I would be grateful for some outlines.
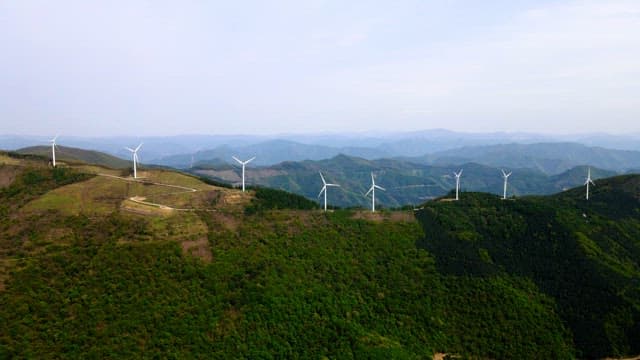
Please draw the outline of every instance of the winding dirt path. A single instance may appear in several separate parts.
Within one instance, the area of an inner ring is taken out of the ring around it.
[[[133,179],[133,178],[117,176],[108,174],[99,173],[96,175],[100,176],[107,177],[129,182],[134,182],[144,184],[148,184],[172,188],[180,190],[178,191],[169,192],[160,194],[156,194],[156,196],[163,196],[196,192],[200,190],[183,186],[162,183],[144,180]],[[139,204],[156,207],[162,209],[178,211],[217,211],[214,209],[206,209],[184,208],[176,208],[163,204],[155,203],[146,201],[146,198],[141,196],[133,196],[128,198],[128,200]]]

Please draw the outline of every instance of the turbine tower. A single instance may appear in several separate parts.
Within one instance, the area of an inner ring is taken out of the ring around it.
[[[56,167],[56,154],[55,156],[56,141],[59,135],[57,135],[52,139],[50,140],[52,153],[52,166],[55,167]]]
[[[459,195],[460,179],[463,169],[459,169],[461,170],[457,173],[455,171],[454,174],[456,178],[456,195],[455,200],[458,201],[459,199]]]
[[[129,150],[132,154],[133,163],[133,167],[134,179],[138,178],[137,177],[137,164],[139,160],[137,153],[140,148],[141,148],[142,144],[141,142],[135,149],[132,149],[128,147],[125,147],[125,149]]]
[[[512,173],[513,172],[509,172],[508,174],[503,170],[505,169],[501,169],[503,175],[504,181],[503,195],[503,199],[504,201],[507,197],[507,190],[508,178]]]
[[[234,156],[232,156],[232,158],[242,165],[242,190],[244,193],[245,189],[245,165],[254,160],[256,158],[254,157],[253,157],[250,159],[243,162]]]
[[[339,187],[341,186],[337,184],[327,183],[326,182],[321,172],[319,172],[323,185],[323,186],[318,196],[318,199],[324,192],[324,210],[326,213],[327,209],[327,188],[332,186],[335,187]]]
[[[590,172],[590,168],[588,168],[588,174],[587,178],[585,182],[586,188],[586,200],[589,200],[589,186],[590,184],[595,186],[595,183],[592,181]]]
[[[365,198],[370,192],[372,195],[372,212],[375,212],[375,190],[376,188],[382,190],[382,191],[386,191],[384,188],[379,186],[375,184],[374,176],[372,172],[371,175],[372,184],[370,188],[365,195]]]

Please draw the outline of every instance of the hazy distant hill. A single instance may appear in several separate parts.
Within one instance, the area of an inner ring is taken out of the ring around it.
[[[63,162],[65,161],[80,162],[99,165],[112,168],[127,168],[131,166],[131,162],[117,157],[100,152],[91,150],[87,150],[63,146],[56,146],[56,159]],[[51,158],[51,146],[36,146],[34,147],[23,148],[16,151],[17,153],[38,155]]]
[[[313,145],[284,140],[271,140],[254,144],[242,146],[237,146],[223,145],[210,150],[199,151],[193,154],[187,154],[175,155],[155,160],[157,164],[179,168],[185,168],[190,167],[192,159],[198,163],[210,163],[219,159],[231,163],[235,163],[231,156],[235,156],[241,159],[247,159],[256,156],[256,160],[252,163],[255,165],[270,165],[286,161],[318,160],[330,158],[342,153],[367,158],[378,158],[386,156],[387,154],[374,148],[356,147],[333,147],[318,145]]]
[[[341,188],[332,188],[329,192],[329,203],[338,206],[370,206],[370,199],[363,197],[370,185],[370,173],[374,172],[379,185],[387,189],[376,193],[377,200],[382,206],[393,207],[419,203],[446,194],[456,187],[453,172],[463,168],[461,183],[461,191],[480,191],[498,194],[503,194],[503,179],[499,168],[471,163],[456,166],[419,164],[392,159],[370,160],[342,155],[330,159],[317,161],[287,162],[267,167],[258,167],[248,166],[246,174],[248,183],[281,189],[315,199],[322,185],[318,172],[322,171],[328,181],[340,184]],[[582,185],[587,172],[586,167],[578,167],[561,174],[549,176],[538,170],[519,168],[508,170],[514,172],[509,181],[508,195],[549,194],[558,192],[570,187]],[[200,168],[193,171],[219,180],[238,184],[240,180],[240,168],[227,165]],[[615,175],[614,172],[592,168],[593,179]]]
[[[537,169],[548,174],[558,174],[580,165],[589,165],[605,169],[622,172],[628,169],[640,167],[640,151],[615,150],[598,147],[591,147],[576,143],[552,143],[518,144],[508,144],[466,147],[439,152],[416,158],[411,158],[410,161],[432,164],[459,164],[467,162],[474,162],[490,166],[501,167],[526,168]]]

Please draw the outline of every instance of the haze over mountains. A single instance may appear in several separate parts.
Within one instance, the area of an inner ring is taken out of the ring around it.
[[[257,136],[251,135],[185,135],[161,137],[114,137],[92,138],[61,135],[58,141],[60,145],[101,151],[127,159],[129,155],[125,148],[144,142],[144,150],[140,153],[142,162],[151,163],[184,168],[190,166],[192,155],[196,161],[210,161],[217,158],[229,162],[231,154],[244,157],[258,156],[254,165],[271,165],[284,161],[317,160],[327,159],[342,154],[370,159],[401,157],[420,157],[459,148],[490,145],[547,143],[552,142],[569,142],[618,150],[633,150],[640,151],[640,134],[615,135],[603,134],[559,135],[547,135],[528,133],[465,133],[442,130],[424,130],[426,131],[389,133],[349,133],[289,134]],[[52,136],[39,136],[0,135],[0,149],[13,150],[29,146],[46,145]],[[618,171],[628,165],[624,162],[616,165]],[[456,153],[444,153],[440,155],[455,158]],[[563,171],[573,166],[567,166]]]

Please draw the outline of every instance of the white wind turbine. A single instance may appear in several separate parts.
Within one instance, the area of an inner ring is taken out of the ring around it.
[[[321,179],[323,183],[323,186],[318,196],[318,199],[324,192],[324,210],[326,213],[327,209],[327,188],[332,186],[335,187],[339,187],[341,186],[337,184],[327,183],[326,182],[321,172],[319,172]]]
[[[455,199],[456,201],[459,200],[459,195],[460,179],[463,169],[459,169],[461,170],[457,173],[455,171],[454,174],[456,178],[456,195]]]
[[[56,154],[55,156],[56,141],[59,135],[57,135],[52,139],[50,140],[52,153],[52,166],[55,167],[56,167]]]
[[[595,186],[595,184],[592,180],[591,177],[590,168],[588,168],[588,175],[585,182],[586,188],[586,200],[589,200],[589,186],[590,184]]]
[[[139,160],[137,153],[143,144],[141,143],[134,149],[127,147],[124,148],[128,150],[132,153],[133,165],[133,176],[135,180],[137,177],[137,164]]]
[[[254,157],[253,157],[250,159],[243,162],[234,156],[232,156],[232,158],[242,165],[242,190],[244,193],[245,189],[245,165],[254,160],[256,158]]]
[[[379,186],[375,184],[373,173],[371,173],[371,176],[372,184],[370,188],[365,195],[365,198],[370,192],[372,195],[372,212],[375,212],[375,190],[376,188],[382,190],[382,191],[386,191],[384,188]]]
[[[503,199],[504,201],[507,197],[507,188],[508,178],[512,173],[513,172],[509,172],[508,174],[503,170],[505,169],[501,169],[503,176],[504,180],[503,195]]]

